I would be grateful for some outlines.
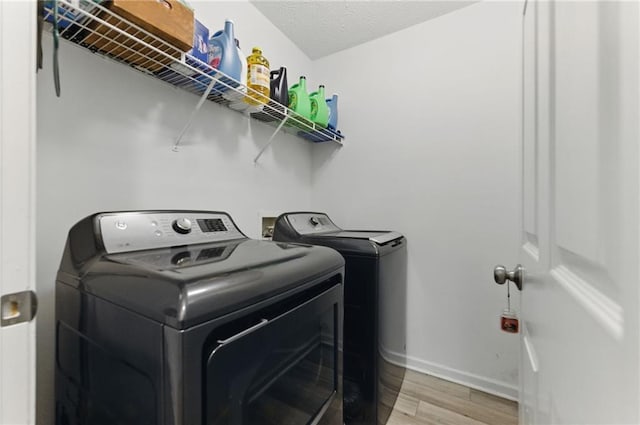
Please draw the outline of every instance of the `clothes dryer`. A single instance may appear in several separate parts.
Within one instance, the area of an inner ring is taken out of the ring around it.
[[[331,247],[341,253],[346,261],[344,291],[344,411],[346,424],[381,425],[386,424],[400,389],[404,375],[406,344],[406,240],[400,233],[392,231],[344,230],[335,225],[326,213],[308,212],[291,212],[280,215],[275,222],[273,240]]]

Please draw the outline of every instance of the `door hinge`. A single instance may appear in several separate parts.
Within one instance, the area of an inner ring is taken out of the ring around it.
[[[37,299],[36,294],[32,291],[24,291],[21,292],[3,295],[0,299],[0,327],[4,327],[30,321],[35,317],[37,310]]]

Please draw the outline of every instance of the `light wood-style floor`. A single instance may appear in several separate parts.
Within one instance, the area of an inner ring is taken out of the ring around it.
[[[430,425],[434,424],[455,425],[518,425],[518,408],[517,403],[457,384],[430,376],[407,370],[403,382],[401,390],[387,425]]]

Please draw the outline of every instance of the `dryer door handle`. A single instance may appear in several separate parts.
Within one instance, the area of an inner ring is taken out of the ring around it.
[[[230,337],[223,340],[217,340],[218,344],[222,345],[230,343],[247,335],[263,327],[269,323],[269,320],[263,318],[259,323],[244,330]]]

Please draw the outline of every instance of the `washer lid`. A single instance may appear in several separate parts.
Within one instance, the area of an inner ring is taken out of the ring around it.
[[[391,241],[402,238],[403,235],[394,231],[342,231],[337,233],[321,234],[316,234],[315,237],[325,237],[342,238],[359,239],[368,240],[376,243],[379,245],[383,245]]]
[[[104,257],[108,261],[121,264],[145,272],[163,276],[168,280],[184,283],[227,276],[243,271],[267,268],[285,262],[291,262],[291,268],[297,267],[296,261],[307,255],[310,250],[310,246],[244,239],[222,243],[189,245],[177,247],[126,253],[109,254]]]
[[[344,260],[339,253],[326,247],[254,240],[244,237],[237,229],[228,215],[223,213],[182,211],[178,212],[146,212],[97,214],[80,221],[70,231],[57,277],[57,281],[177,329],[184,329],[265,300],[298,290],[315,282],[332,277],[342,272]],[[191,224],[191,232],[184,232],[190,223],[175,223],[184,216]],[[156,249],[144,249],[153,244]],[[158,237],[155,231],[163,232]]]
[[[137,252],[100,255],[89,262],[80,270],[59,270],[58,280],[117,305],[178,329],[184,329],[291,291],[298,290],[316,281],[326,279],[339,273],[344,264],[344,259],[335,251],[325,247],[246,239],[216,244],[202,244]]]

